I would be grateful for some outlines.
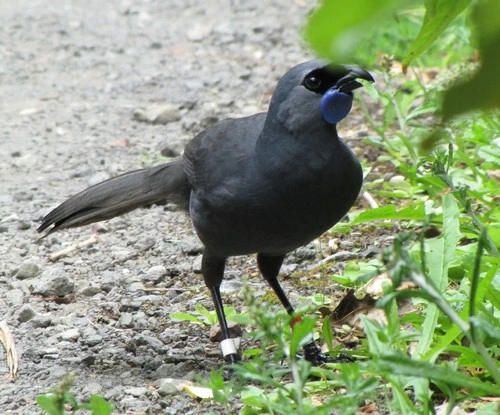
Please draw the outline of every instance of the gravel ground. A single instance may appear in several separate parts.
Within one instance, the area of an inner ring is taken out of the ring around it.
[[[210,343],[208,329],[191,324],[170,321],[171,312],[193,312],[196,303],[213,308],[199,274],[201,246],[186,216],[166,206],[156,206],[95,226],[61,232],[40,240],[35,228],[44,214],[75,192],[122,172],[157,162],[161,148],[170,157],[179,155],[189,139],[219,118],[244,116],[266,109],[275,82],[287,69],[309,57],[297,31],[314,2],[309,0],[223,1],[150,0],[98,1],[32,0],[22,4],[13,0],[0,2],[0,254],[0,318],[11,328],[19,354],[19,379],[9,382],[5,352],[0,348],[0,414],[39,414],[34,397],[56,386],[67,373],[76,373],[74,392],[80,399],[98,393],[114,402],[117,414],[147,413],[198,414],[210,412],[210,402],[199,402],[172,386],[167,379],[190,380],[222,364],[217,344]],[[241,287],[239,276],[255,274],[255,258],[237,258],[230,261],[224,295],[239,304],[235,294]],[[314,243],[289,257],[285,271],[313,266],[316,260]],[[343,137],[355,136],[362,128],[360,116],[355,113],[349,119],[358,128],[340,128]],[[86,240],[86,246],[53,261],[48,256]],[[261,278],[250,278],[257,291],[266,289]],[[308,294],[292,292],[291,299]]]

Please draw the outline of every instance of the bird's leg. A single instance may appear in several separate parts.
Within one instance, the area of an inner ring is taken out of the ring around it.
[[[202,258],[202,272],[206,285],[210,291],[219,323],[222,332],[223,338],[221,342],[221,348],[223,356],[228,363],[236,363],[239,359],[238,352],[233,339],[230,337],[229,330],[223,307],[223,304],[220,292],[220,287],[223,277],[226,259],[212,256],[205,251]]]
[[[278,275],[285,256],[284,255],[276,256],[270,256],[258,253],[257,258],[259,269],[265,279],[269,284],[290,316],[293,315],[295,311],[283,290],[278,280]],[[304,354],[304,358],[314,365],[319,365],[331,361],[330,357],[322,353],[314,341],[312,340],[303,346]],[[301,321],[300,316],[296,316],[292,321],[291,324],[292,330],[294,325]]]

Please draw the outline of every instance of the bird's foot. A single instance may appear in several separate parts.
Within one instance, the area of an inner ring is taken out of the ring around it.
[[[337,355],[336,357],[332,357],[321,352],[317,345],[313,342],[307,344],[303,347],[304,353],[304,358],[308,361],[314,366],[320,366],[327,363],[347,363],[355,361],[350,357],[346,355],[342,354]]]

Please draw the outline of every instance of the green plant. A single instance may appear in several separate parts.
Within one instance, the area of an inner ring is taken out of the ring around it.
[[[74,380],[72,376],[67,376],[56,389],[55,388],[43,395],[38,395],[36,399],[38,404],[44,412],[50,415],[64,415],[68,413],[74,414],[79,411],[85,410],[90,412],[91,415],[111,415],[114,406],[101,396],[95,395],[91,396],[88,402],[84,403],[79,403],[76,397],[70,390],[73,384]]]

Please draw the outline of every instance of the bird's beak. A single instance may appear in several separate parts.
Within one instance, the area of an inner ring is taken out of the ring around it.
[[[376,81],[370,73],[363,69],[359,67],[355,66],[342,66],[347,71],[346,75],[339,79],[336,84],[336,88],[341,92],[347,93],[351,92],[356,89],[362,87],[361,83],[356,80],[359,79],[363,79],[372,83]]]

